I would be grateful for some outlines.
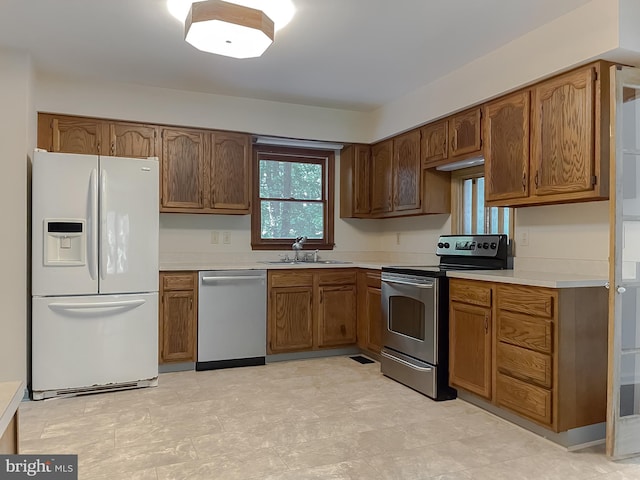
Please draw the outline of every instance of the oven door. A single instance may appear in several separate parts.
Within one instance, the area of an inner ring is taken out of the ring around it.
[[[383,341],[385,346],[401,353],[434,365],[437,363],[437,349],[438,327],[437,317],[438,301],[438,278],[432,278],[382,272],[382,305],[385,324]]]

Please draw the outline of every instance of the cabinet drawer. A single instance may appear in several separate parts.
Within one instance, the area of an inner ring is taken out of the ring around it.
[[[552,421],[552,398],[551,391],[530,384],[502,374],[498,372],[497,377],[496,396],[498,405],[512,410],[540,423],[547,425],[551,425]]]
[[[498,311],[498,340],[531,349],[546,353],[552,353],[553,349],[552,322],[544,318],[532,317],[505,311]]]
[[[287,271],[283,272],[269,272],[268,276],[269,280],[269,287],[287,287],[308,286],[312,286],[313,282],[312,272],[306,271],[302,272],[298,271]]]
[[[525,381],[534,383],[547,388],[551,388],[552,384],[552,360],[551,356],[501,342],[498,342],[497,349],[497,359],[496,359],[498,371],[520,379]]]
[[[164,274],[162,277],[162,285],[164,290],[194,290],[196,282],[195,279],[195,274],[190,273],[188,274]]]
[[[526,286],[506,285],[501,285],[497,287],[497,305],[498,309],[511,311],[548,318],[553,318],[554,314],[554,304],[557,297],[556,293],[550,290]]]
[[[348,270],[338,271],[324,271],[318,273],[318,280],[320,285],[337,285],[356,284],[356,271],[351,269]]]
[[[491,287],[480,282],[460,280],[455,279],[450,282],[450,300],[487,307],[491,306]]]

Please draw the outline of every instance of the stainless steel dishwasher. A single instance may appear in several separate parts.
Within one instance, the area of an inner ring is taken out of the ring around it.
[[[219,271],[200,271],[199,276],[198,305],[198,348],[196,370],[200,371],[214,369],[265,364],[266,348],[266,270],[221,270]]]

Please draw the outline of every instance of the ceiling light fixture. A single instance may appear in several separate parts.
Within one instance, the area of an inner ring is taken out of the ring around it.
[[[213,0],[194,2],[187,0],[167,0],[167,6],[170,13],[185,24],[185,40],[202,51],[238,58],[250,58],[260,56],[273,41],[274,32],[285,26],[293,16],[295,9],[291,0]]]

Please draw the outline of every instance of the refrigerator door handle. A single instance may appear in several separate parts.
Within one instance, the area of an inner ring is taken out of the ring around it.
[[[144,299],[138,299],[136,300],[129,300],[109,302],[93,302],[79,303],[57,302],[48,304],[50,308],[56,310],[81,310],[103,308],[135,308],[142,305],[146,302]]]
[[[101,170],[100,177],[100,195],[99,202],[101,227],[100,232],[99,252],[100,258],[100,266],[99,264],[100,277],[103,281],[106,277],[107,273],[108,243],[107,220],[107,174],[105,170]]]
[[[88,261],[89,273],[92,280],[97,279],[98,249],[98,194],[98,187],[97,170],[93,169],[91,172],[90,181],[90,212],[89,227],[87,235],[88,251]]]

